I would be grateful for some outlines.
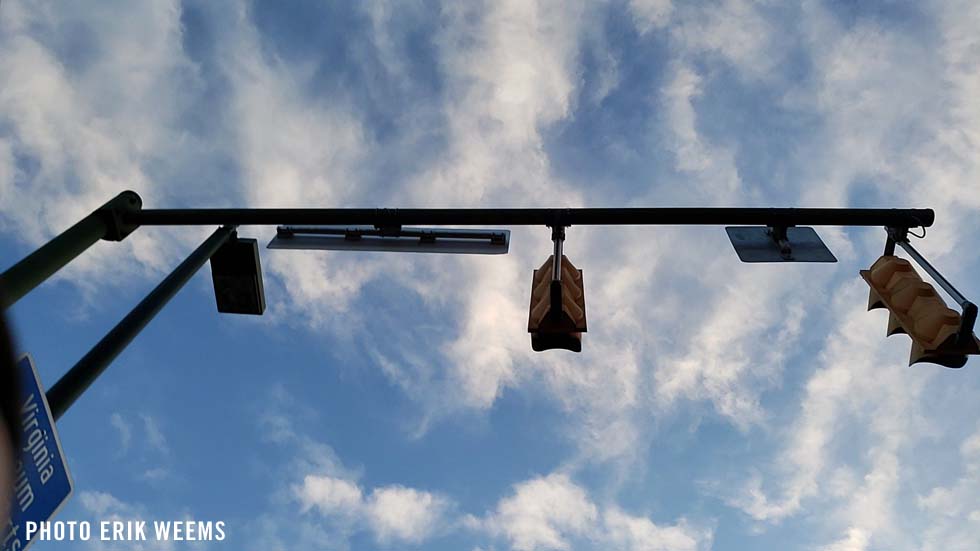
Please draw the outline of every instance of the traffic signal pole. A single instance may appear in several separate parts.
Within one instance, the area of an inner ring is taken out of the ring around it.
[[[102,239],[120,241],[136,227],[122,222],[123,214],[136,212],[140,209],[142,202],[140,197],[133,191],[125,191],[101,207],[4,272],[0,276],[0,310],[5,310],[96,242]]]
[[[235,226],[223,226],[217,230],[195,250],[79,361],[48,390],[46,394],[52,414],[56,421],[97,378],[117,356],[214,253],[228,240],[235,230]]]

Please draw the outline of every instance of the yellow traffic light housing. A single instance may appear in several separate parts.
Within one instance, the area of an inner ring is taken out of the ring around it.
[[[964,366],[968,355],[980,354],[980,343],[972,331],[972,323],[965,324],[964,316],[949,307],[932,285],[922,280],[909,261],[892,255],[883,255],[867,270],[862,270],[860,274],[870,286],[868,309],[885,308],[889,310],[888,334],[907,333],[912,340],[910,365],[921,362],[930,363],[956,368]],[[974,311],[969,317],[975,317]]]
[[[532,349],[537,352],[552,349],[563,349],[577,352],[581,352],[581,333],[587,332],[583,278],[582,270],[577,269],[563,254],[557,267],[553,254],[533,274],[528,327],[531,338]]]

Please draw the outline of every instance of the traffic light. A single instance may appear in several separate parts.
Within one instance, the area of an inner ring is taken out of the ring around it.
[[[219,312],[258,315],[262,315],[265,308],[264,289],[256,239],[238,238],[236,233],[213,254],[210,260],[217,307]]]
[[[869,298],[868,309],[885,308],[889,310],[888,335],[907,333],[912,340],[910,365],[921,362],[930,363],[956,368],[964,366],[968,355],[980,353],[980,343],[969,329],[962,330],[962,318],[959,312],[949,308],[933,286],[922,280],[907,260],[891,255],[886,255],[879,258],[869,269],[859,272],[871,288]]]
[[[531,342],[533,351],[542,351],[552,349],[563,349],[577,352],[581,352],[581,332],[587,332],[583,280],[582,271],[576,268],[565,255],[561,255],[560,270],[560,277],[555,280],[554,254],[533,274],[528,330],[531,335]]]

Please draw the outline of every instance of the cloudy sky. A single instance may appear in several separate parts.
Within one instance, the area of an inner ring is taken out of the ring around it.
[[[146,544],[140,549],[490,550],[964,550],[980,548],[980,379],[975,358],[962,371],[908,363],[908,337],[884,338],[887,313],[865,311],[867,288],[857,274],[880,254],[885,234],[878,228],[820,230],[840,262],[815,265],[740,265],[722,228],[569,228],[565,252],[585,272],[589,326],[582,353],[532,353],[525,327],[531,271],[551,253],[547,228],[515,228],[507,257],[260,251],[269,308],[263,317],[218,316],[206,266],[58,423],[77,491],[58,519],[224,520],[228,539],[218,544]],[[51,3],[4,0],[0,9],[0,252],[4,268],[125,188],[139,192],[146,207],[466,207],[728,206],[925,207],[936,209],[936,223],[916,245],[969,297],[980,298],[976,241],[980,234],[980,6],[976,1],[792,2],[629,0],[594,2],[532,0],[291,3],[260,1]],[[121,243],[101,243],[11,309],[23,351],[32,353],[46,386],[53,383],[213,228],[143,228]],[[36,549],[123,550],[133,545],[39,543]],[[274,227],[242,227],[239,234],[268,242]]]

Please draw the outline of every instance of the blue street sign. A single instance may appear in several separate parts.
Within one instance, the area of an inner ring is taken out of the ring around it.
[[[24,551],[37,536],[37,531],[29,542],[25,537],[25,523],[29,521],[41,522],[49,520],[67,501],[72,492],[73,486],[52,416],[35,368],[29,356],[25,354],[17,363],[17,367],[21,390],[19,400],[21,428],[20,443],[20,459],[17,466],[11,506],[11,517],[0,541],[0,551]]]

